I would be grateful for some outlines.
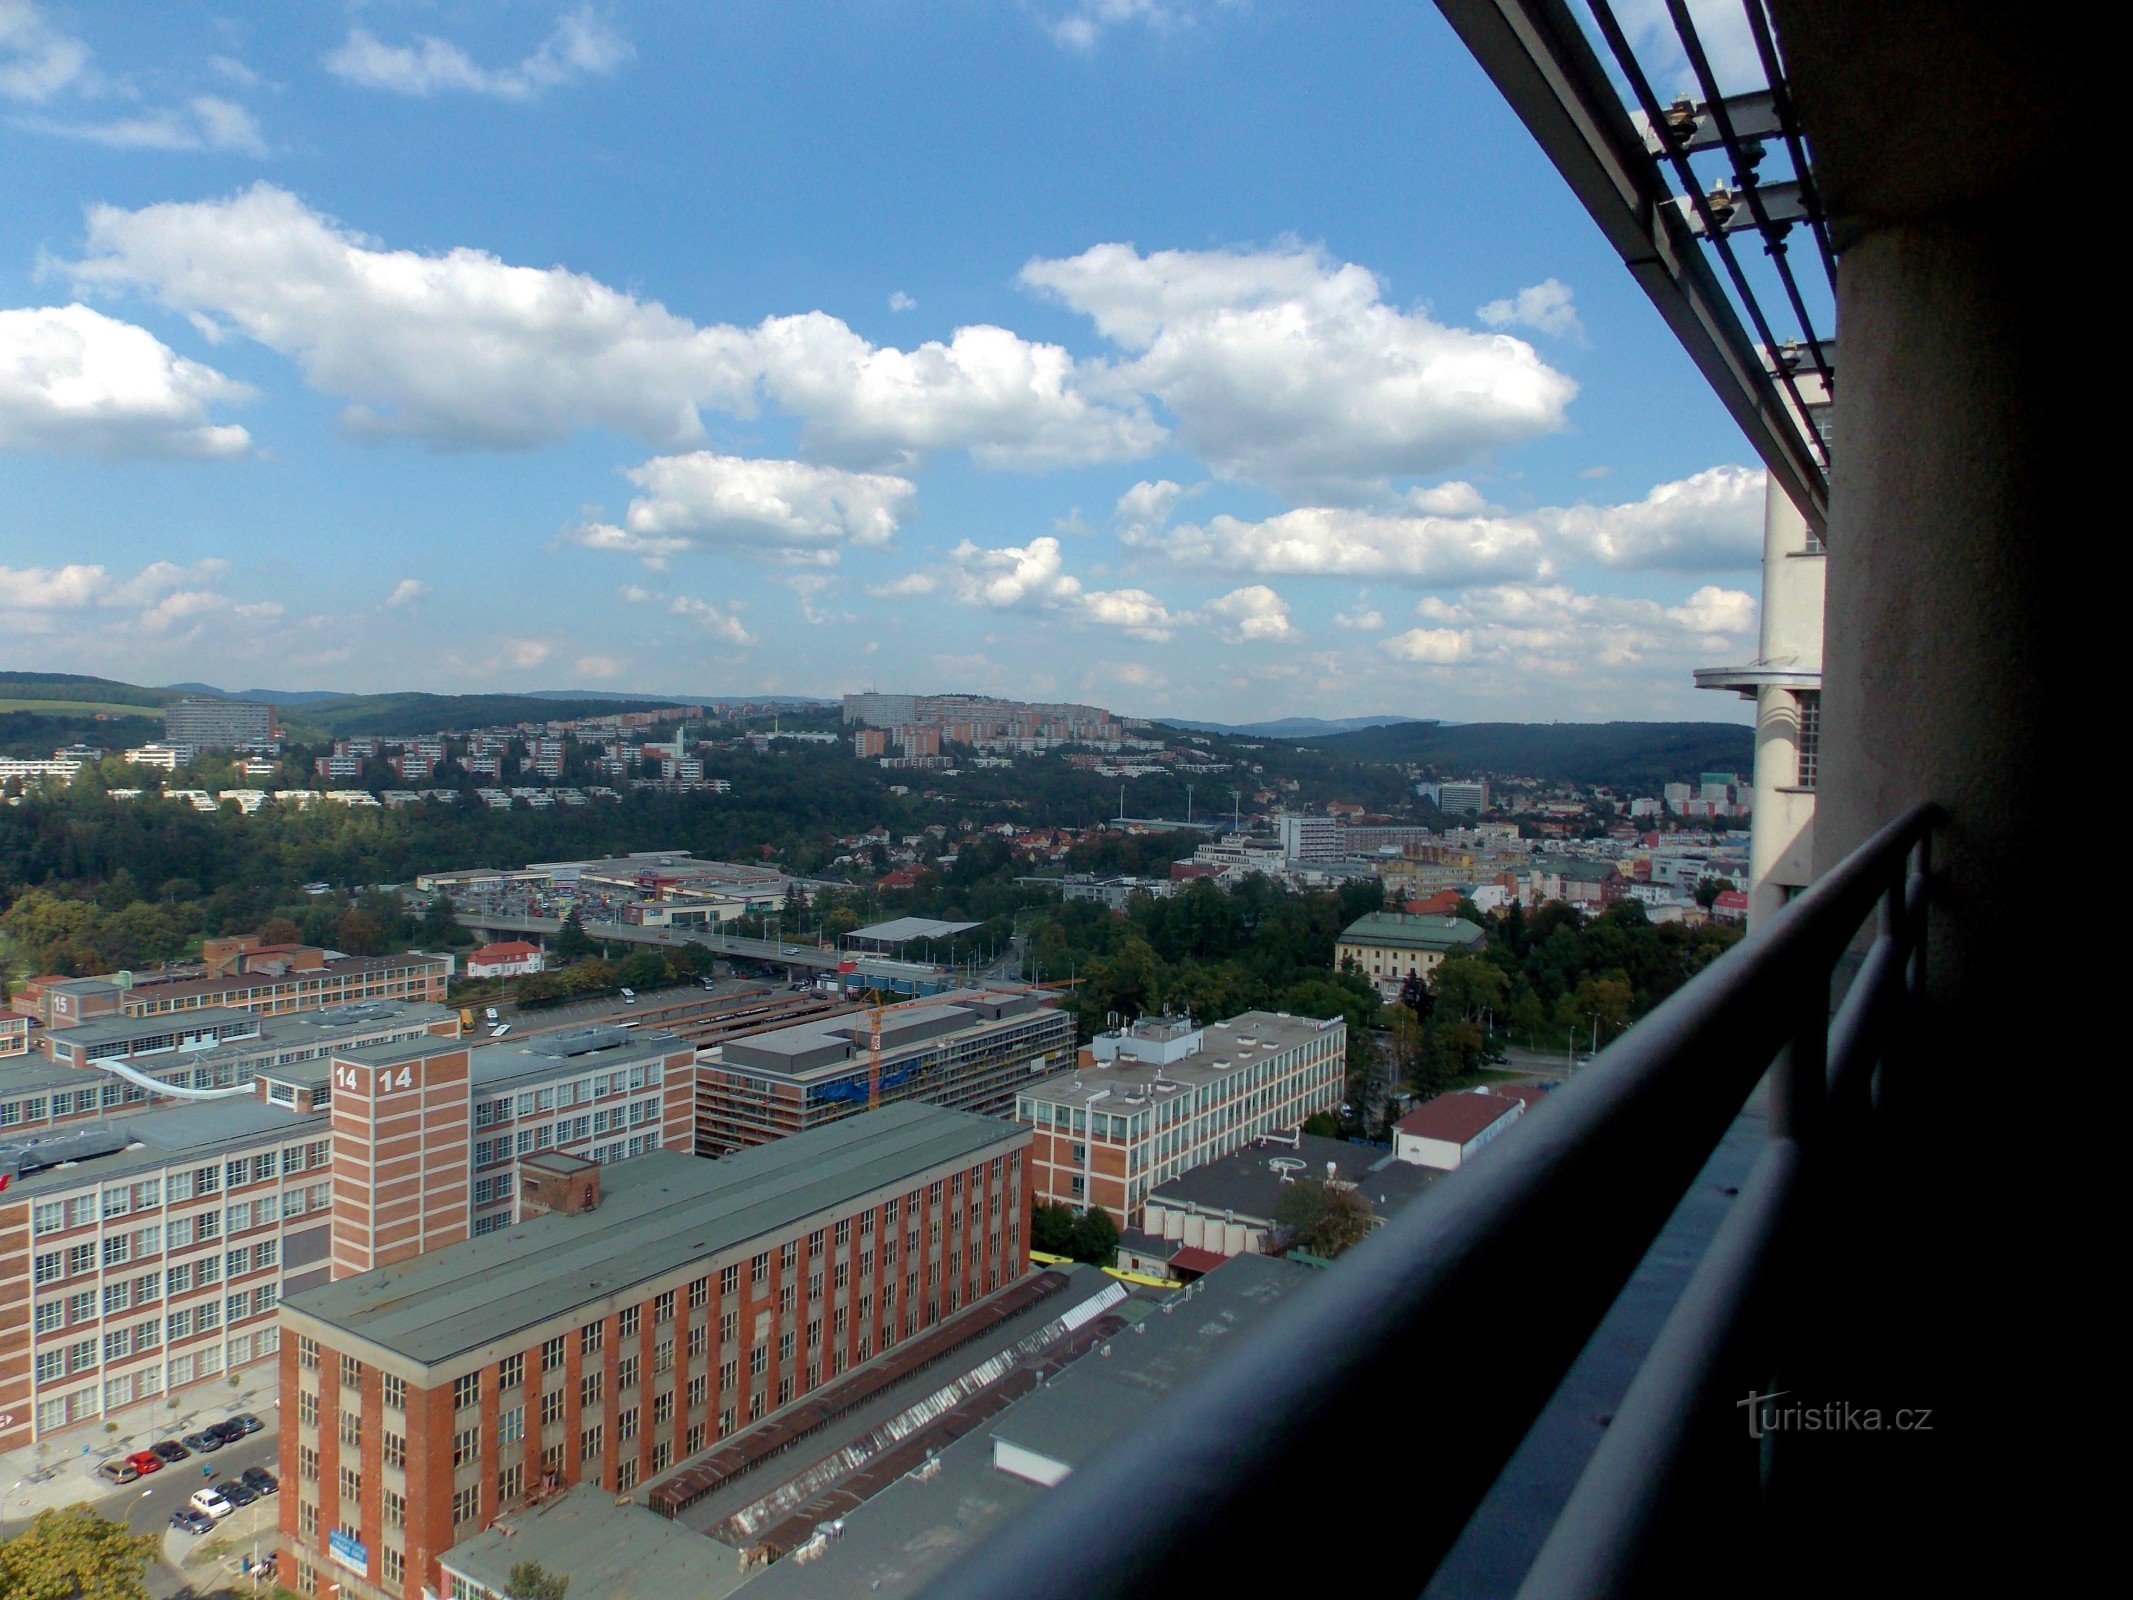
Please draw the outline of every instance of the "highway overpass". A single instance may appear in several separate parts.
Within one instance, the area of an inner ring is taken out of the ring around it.
[[[583,930],[593,940],[658,945],[696,944],[721,955],[810,971],[834,971],[844,957],[841,952],[808,944],[761,939],[687,929],[650,928],[626,923],[585,921]],[[455,920],[482,936],[531,935],[552,939],[563,926],[560,918],[519,916],[479,910],[461,910]]]

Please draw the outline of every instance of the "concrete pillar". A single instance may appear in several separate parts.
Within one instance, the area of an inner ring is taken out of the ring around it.
[[[1750,837],[1750,901],[1748,918],[1751,929],[1784,904],[1789,895],[1812,881],[1815,795],[1800,786],[1801,703],[1797,689],[1767,683],[1756,691],[1757,715],[1754,767],[1754,809]],[[1819,674],[1823,665],[1825,556],[1810,538],[1805,518],[1774,484],[1766,490],[1759,666]]]
[[[2046,837],[2044,727],[2047,695],[2063,693],[2050,641],[2077,625],[2059,576],[2072,526],[2057,513],[2067,485],[2095,465],[2074,459],[2073,394],[2056,386],[2050,356],[2069,335],[2035,235],[2003,212],[1877,226],[1850,244],[1840,260],[1838,303],[1844,363],[1835,406],[1837,440],[1829,535],[1823,754],[1814,849],[1819,873],[1916,800],[1940,801],[1953,819],[1935,847],[1939,878],[1931,952],[1933,992],[1950,1002],[1987,993],[2037,899],[2038,844]]]

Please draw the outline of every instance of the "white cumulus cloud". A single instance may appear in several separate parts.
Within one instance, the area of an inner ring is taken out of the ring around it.
[[[703,443],[702,408],[750,418],[765,397],[801,420],[809,451],[850,466],[906,460],[923,451],[965,447],[986,463],[1036,467],[1144,455],[1164,436],[1137,398],[1106,404],[1087,394],[1073,360],[1061,347],[1026,341],[1005,329],[975,325],[910,350],[875,345],[823,311],[768,319],[754,328],[702,325],[568,269],[519,267],[469,247],[434,255],[387,249],[317,213],[291,194],[264,182],[223,201],[90,209],[85,257],[71,269],[84,285],[145,290],[211,329],[230,328],[297,361],[314,388],[350,401],[344,420],[358,433],[411,436],[444,447],[524,448],[555,441],[582,427],[613,427],[671,451]]]
[[[1079,579],[1063,571],[1060,540],[1042,535],[1019,547],[983,548],[968,540],[958,544],[939,573],[918,575],[875,591],[886,594],[914,594],[942,590],[959,603],[1001,610],[1019,610],[1060,617],[1068,621],[1121,630],[1135,637],[1162,643],[1190,618],[1170,610],[1154,594],[1135,588],[1100,591],[1088,589]]]
[[[1760,560],[1766,474],[1760,469],[1719,465],[1684,479],[1655,486],[1641,501],[1605,506],[1581,505],[1542,513],[1535,519],[1549,527],[1554,541],[1573,557],[1616,568],[1694,571],[1743,569]]]
[[[1339,506],[1306,506],[1253,521],[1223,514],[1201,524],[1163,522],[1175,498],[1156,492],[1162,485],[1140,485],[1128,494],[1137,514],[1128,516],[1122,499],[1119,538],[1131,548],[1157,552],[1182,565],[1219,571],[1335,576],[1437,587],[1550,577],[1569,566],[1584,565],[1623,570],[1694,572],[1746,571],[1759,561],[1765,476],[1760,469],[1722,465],[1654,488],[1641,500],[1622,504],[1545,507],[1515,512],[1491,506],[1466,482],[1413,491],[1406,499],[1412,510],[1379,511]]]
[[[1137,401],[1105,406],[1089,398],[1079,386],[1073,358],[1060,346],[1029,342],[1007,329],[979,324],[956,329],[948,342],[930,341],[910,351],[873,345],[837,318],[820,311],[766,320],[752,333],[765,391],[782,409],[805,419],[805,440],[815,452],[835,459],[869,464],[904,459],[916,453],[965,445],[981,463],[1044,468],[1145,455],[1160,443],[1163,433]]]
[[[646,492],[630,502],[620,525],[593,522],[567,531],[566,538],[588,547],[636,555],[656,564],[690,549],[729,549],[782,561],[818,565],[835,564],[846,547],[876,548],[889,543],[916,492],[912,481],[892,475],[854,472],[797,461],[754,459],[698,452],[652,459],[626,474]]]
[[[1533,575],[1549,564],[1543,534],[1526,520],[1507,516],[1464,517],[1372,512],[1349,507],[1301,507],[1254,522],[1223,514],[1202,525],[1183,525],[1128,537],[1129,545],[1158,549],[1180,563],[1219,570],[1396,580],[1421,585],[1464,584],[1493,577]]]
[[[1033,260],[1023,268],[1022,282],[1091,317],[1100,332],[1127,353],[1110,374],[1117,387],[1157,397],[1176,421],[1176,440],[1222,475],[1267,483],[1291,492],[1332,491],[1351,497],[1379,491],[1390,476],[1434,474],[1472,456],[1559,428],[1577,386],[1515,337],[1452,327],[1388,303],[1374,273],[1300,245],[1260,251],[1157,251],[1144,256],[1127,244],[1109,243],[1070,258]]]
[[[387,44],[363,27],[352,28],[343,43],[325,57],[324,64],[331,73],[353,85],[417,97],[458,91],[513,100],[529,100],[548,90],[588,77],[608,75],[634,56],[634,47],[588,5],[563,14],[538,48],[517,63],[499,67],[482,67],[459,45],[433,35],[416,35],[411,44]]]
[[[424,597],[429,591],[429,584],[419,579],[407,576],[399,581],[383,603],[385,608],[392,609],[407,606]]]
[[[276,602],[241,603],[219,588],[230,564],[217,558],[188,564],[157,560],[129,577],[118,577],[100,563],[75,563],[57,567],[0,568],[0,629],[24,635],[78,637],[86,627],[100,643],[120,645],[148,639],[166,645],[187,643],[204,635],[208,622],[223,616],[258,625],[281,617],[283,608]]]
[[[1265,585],[1252,585],[1235,590],[1206,604],[1201,610],[1224,636],[1234,642],[1287,642],[1299,636],[1291,623],[1288,604],[1277,592]]]
[[[1489,302],[1477,309],[1477,318],[1490,327],[1527,327],[1556,337],[1581,337],[1583,329],[1574,305],[1573,291],[1569,286],[1552,277],[1539,284],[1523,288],[1514,296]]]
[[[298,362],[314,386],[352,401],[345,420],[359,432],[411,435],[444,445],[523,447],[557,440],[577,426],[610,426],[665,446],[692,445],[703,435],[696,404],[708,400],[746,411],[752,375],[744,339],[734,329],[700,329],[664,309],[562,269],[515,268],[484,252],[458,248],[440,257],[384,250],[322,217],[280,188],[261,183],[224,201],[90,208],[87,257],[72,269],[88,285],[139,287],[212,327],[227,324]]]
[[[1469,589],[1449,598],[1430,597],[1416,607],[1420,626],[1384,639],[1380,647],[1398,660],[1431,667],[1477,667],[1522,680],[1567,679],[1585,673],[1616,676],[1657,667],[1681,675],[1710,655],[1737,648],[1755,630],[1755,599],[1745,592],[1706,585],[1675,606],[1647,598],[1589,594],[1563,583],[1508,583]]]
[[[244,427],[211,421],[209,406],[246,399],[252,390],[210,367],[179,356],[149,332],[80,304],[0,311],[0,450],[38,450],[112,457],[229,457],[244,454],[252,442]]]
[[[1026,545],[986,548],[965,539],[935,568],[916,571],[868,590],[879,599],[939,594],[964,605],[1057,618],[1073,624],[1113,629],[1150,642],[1169,642],[1182,631],[1204,629],[1229,642],[1287,642],[1298,637],[1286,600],[1264,584],[1241,587],[1198,607],[1176,607],[1143,588],[1093,589],[1064,568],[1062,542],[1049,535],[1032,538]]]

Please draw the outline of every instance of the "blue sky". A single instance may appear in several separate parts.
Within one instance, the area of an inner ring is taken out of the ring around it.
[[[1094,699],[1132,713],[1218,718],[1391,712],[1465,718],[1742,717],[1734,701],[1690,689],[1689,669],[1752,655],[1762,482],[1750,454],[1618,263],[1430,5],[1267,0],[901,0],[134,7],[0,0],[0,604],[1,665],[230,686],[833,693],[866,686]]]

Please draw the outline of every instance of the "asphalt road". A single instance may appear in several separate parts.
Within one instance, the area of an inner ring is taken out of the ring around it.
[[[1502,1069],[1560,1083],[1569,1075],[1570,1061],[1565,1051],[1539,1051],[1517,1046],[1505,1046]],[[1579,1066],[1586,1064],[1589,1059],[1581,1050],[1578,1059]]]

